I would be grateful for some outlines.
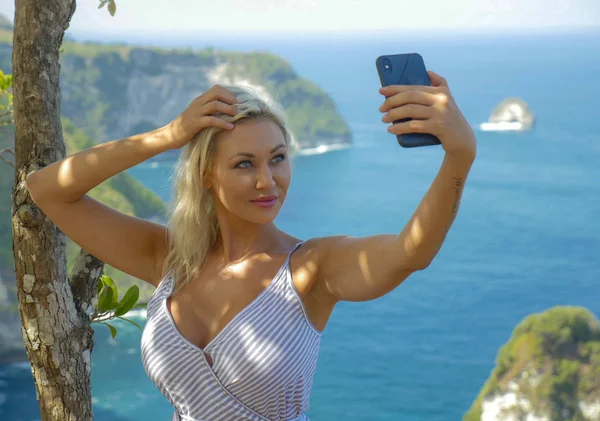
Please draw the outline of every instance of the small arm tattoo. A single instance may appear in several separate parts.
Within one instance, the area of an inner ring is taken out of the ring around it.
[[[460,203],[461,199],[462,192],[464,184],[464,179],[460,177],[452,177],[455,182],[452,188],[455,194],[455,199],[452,208],[452,215],[451,219],[446,228],[442,236],[441,243],[445,241],[447,235],[456,217]]]

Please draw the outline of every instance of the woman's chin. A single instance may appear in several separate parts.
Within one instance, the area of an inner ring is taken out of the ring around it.
[[[264,214],[259,216],[255,216],[253,219],[255,223],[262,224],[268,224],[273,222],[276,218],[278,214],[278,212],[274,211],[270,215]]]
[[[263,208],[255,209],[248,215],[248,219],[255,223],[262,224],[266,224],[270,223],[274,221],[278,215],[280,209],[281,208],[277,205],[270,208]]]

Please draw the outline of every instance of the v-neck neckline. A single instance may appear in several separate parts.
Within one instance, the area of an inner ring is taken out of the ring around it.
[[[168,287],[168,292],[162,300],[162,306],[172,327],[179,337],[192,347],[203,354],[213,347],[217,340],[221,337],[225,335],[226,331],[230,330],[234,322],[254,307],[261,297],[267,293],[276,282],[280,276],[282,271],[288,268],[292,253],[303,243],[303,241],[299,241],[288,254],[282,265],[280,267],[269,283],[251,302],[240,310],[205,346],[201,347],[192,342],[183,335],[177,326],[167,304],[168,299],[173,294],[175,283],[174,277],[170,274],[170,284]]]

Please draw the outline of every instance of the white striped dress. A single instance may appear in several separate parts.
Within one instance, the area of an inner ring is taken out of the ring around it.
[[[167,306],[167,299],[173,292],[175,282],[171,275],[161,281],[149,300],[147,308],[147,321],[144,327],[141,342],[142,363],[147,374],[175,409],[172,421],[308,421],[306,414],[309,408],[309,399],[318,357],[321,334],[310,322],[300,297],[292,281],[289,263],[291,255],[303,242],[294,247],[273,279],[260,295],[232,319],[218,335],[203,349],[190,342],[178,331]],[[213,362],[210,366],[207,354]]]

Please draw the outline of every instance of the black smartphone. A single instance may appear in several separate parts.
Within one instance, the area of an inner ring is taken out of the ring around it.
[[[417,53],[408,53],[406,54],[383,55],[376,58],[376,66],[382,86],[395,85],[417,85],[432,86],[422,56]],[[413,147],[440,145],[440,141],[436,136],[426,133],[407,133],[409,134],[396,135],[399,145],[406,148]],[[412,120],[410,118],[393,121],[393,124]]]

